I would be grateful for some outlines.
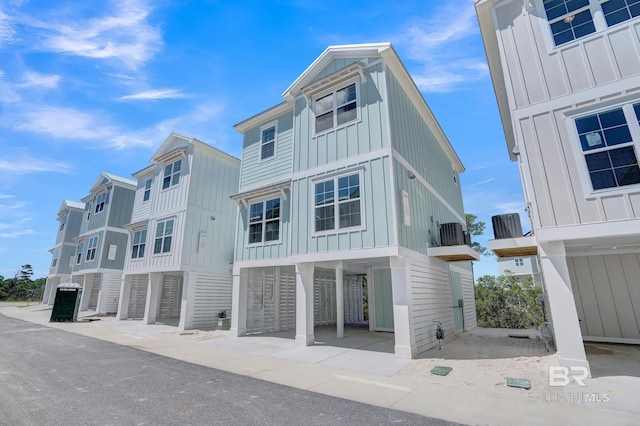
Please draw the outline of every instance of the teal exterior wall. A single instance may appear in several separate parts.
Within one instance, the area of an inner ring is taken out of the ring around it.
[[[346,251],[365,248],[386,247],[395,244],[393,231],[392,190],[390,158],[387,156],[360,163],[355,163],[351,166],[343,169],[347,173],[351,170],[360,166],[364,167],[360,191],[363,197],[364,229],[350,231],[346,229],[337,233],[313,235],[314,227],[313,215],[314,203],[314,185],[313,178],[329,174],[338,170],[297,180],[292,183],[292,197],[294,201],[292,209],[292,227],[291,254],[296,255],[325,252]]]
[[[112,191],[109,189],[103,212],[95,213],[95,198],[86,204],[84,216],[81,227],[81,234],[95,230],[96,230],[105,226],[107,222],[108,209],[112,199]],[[88,212],[90,213],[89,220],[86,221]]]
[[[291,224],[291,205],[290,198],[285,200],[278,192],[270,196],[264,197],[259,200],[272,199],[280,196],[281,200],[281,218],[280,231],[281,237],[279,243],[258,244],[248,245],[248,208],[240,208],[238,214],[235,251],[235,259],[238,261],[244,261],[264,259],[274,259],[287,257],[288,253],[288,244],[290,236]],[[249,205],[256,201],[249,201]]]
[[[315,115],[304,97],[296,98],[294,105],[294,136],[297,145],[294,151],[293,166],[294,172],[303,171],[344,159],[377,150],[388,144],[388,123],[384,105],[385,70],[381,62],[369,68],[365,69],[366,83],[359,83],[359,120],[341,127],[315,135],[314,130]],[[335,70],[339,61],[334,61],[329,67],[319,74],[324,76]],[[356,60],[343,59],[345,64],[351,63]]]
[[[135,196],[135,190],[115,186],[110,192],[109,200],[111,207],[108,212],[109,215],[108,226],[116,227],[120,227],[131,222],[131,218]]]
[[[244,133],[242,160],[240,175],[240,192],[252,188],[262,186],[266,181],[275,182],[288,178],[291,174],[293,145],[293,113],[289,112],[274,120],[266,121],[263,125],[276,121],[277,122],[276,153],[274,157],[260,161],[261,139],[261,135],[260,126],[255,127]]]
[[[99,231],[99,232],[87,234],[84,241],[84,244],[81,264],[74,267],[74,271],[79,271],[98,268],[102,253],[102,241],[104,237],[104,231]],[[97,242],[96,253],[94,260],[87,262],[86,257],[88,246],[89,240],[94,236],[98,236]]]
[[[365,60],[365,58],[340,58],[333,60],[311,80],[310,84],[311,83],[318,81],[331,74],[356,62],[361,62]]]
[[[110,269],[123,269],[126,254],[128,250],[128,234],[116,232],[107,231],[104,240],[104,249],[100,256],[101,260],[100,267]],[[108,260],[109,249],[111,245],[117,245],[115,260]],[[150,247],[149,243],[146,247]]]
[[[60,249],[60,256],[58,260],[57,267],[57,273],[62,274],[70,274],[72,269],[69,265],[69,261],[70,257],[74,256],[76,250],[75,246],[69,245],[63,245]]]

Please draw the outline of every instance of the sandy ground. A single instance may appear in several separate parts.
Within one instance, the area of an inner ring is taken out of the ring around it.
[[[398,376],[417,376],[428,377],[431,382],[476,389],[480,391],[488,391],[512,393],[516,390],[507,386],[506,381],[507,377],[529,379],[532,386],[530,390],[517,389],[533,398],[543,392],[549,392],[548,379],[548,367],[558,365],[558,359],[554,351],[547,352],[545,342],[539,339],[539,332],[534,330],[484,329],[478,328],[450,340],[444,339],[441,351],[437,347],[423,354],[421,358],[412,362],[398,372]],[[433,375],[430,371],[435,366],[450,366],[453,370],[446,376]],[[511,338],[509,334],[527,335],[527,338]]]

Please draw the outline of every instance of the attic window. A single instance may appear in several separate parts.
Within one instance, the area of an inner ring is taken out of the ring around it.
[[[325,93],[314,99],[313,105],[315,116],[315,133],[317,134],[346,124],[357,120],[359,115],[358,112],[358,88],[357,83],[353,82],[328,93]]]
[[[105,203],[107,199],[107,194],[106,192],[101,194],[96,197],[95,211],[96,215],[104,210]]]
[[[162,188],[165,189],[169,188],[170,186],[174,186],[178,184],[180,180],[180,175],[182,159],[178,160],[165,166],[164,171],[163,185]]]

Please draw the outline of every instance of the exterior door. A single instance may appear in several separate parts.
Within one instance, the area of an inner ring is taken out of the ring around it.
[[[90,299],[88,309],[92,309],[94,310],[97,308],[98,298],[100,290],[101,278],[101,274],[92,274],[89,281],[91,290],[90,291]]]
[[[249,271],[248,277],[247,306],[247,332],[253,333],[260,332],[270,332],[274,331],[275,323],[274,302],[275,304],[275,273],[274,268],[256,268]]]
[[[464,331],[464,308],[463,301],[462,276],[460,273],[451,271],[450,274],[450,282],[452,294],[454,321],[456,331]]]
[[[382,269],[378,270],[374,270],[373,296],[374,300],[374,330],[379,331],[394,331],[393,310],[393,301],[392,288],[391,271],[388,269]]]

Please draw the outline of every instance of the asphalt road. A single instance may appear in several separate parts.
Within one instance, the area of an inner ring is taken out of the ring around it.
[[[223,424],[246,425],[374,425],[393,424],[430,425],[452,425],[445,421],[345,400],[241,376],[54,329],[10,318],[0,315],[0,425],[208,425]]]

